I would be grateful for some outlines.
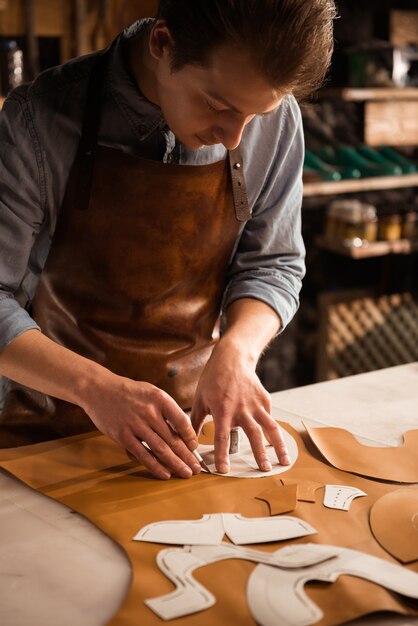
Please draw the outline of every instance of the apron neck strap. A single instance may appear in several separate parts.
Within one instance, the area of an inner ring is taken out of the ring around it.
[[[86,105],[82,125],[80,141],[70,178],[75,177],[76,184],[67,185],[67,191],[71,188],[77,190],[77,201],[75,205],[81,210],[86,210],[89,205],[94,164],[100,128],[102,104],[104,98],[106,86],[106,78],[112,49],[115,44],[115,40],[111,45],[103,50],[99,55],[92,68],[86,98]],[[249,206],[243,169],[243,161],[239,146],[233,150],[228,151],[228,159],[231,178],[236,219],[242,223],[252,218]],[[69,198],[66,191],[64,202]]]

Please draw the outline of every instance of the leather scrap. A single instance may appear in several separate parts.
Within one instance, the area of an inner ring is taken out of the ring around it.
[[[296,507],[297,503],[297,499],[298,485],[296,484],[284,485],[277,485],[277,487],[263,491],[255,498],[266,502],[269,508],[271,516],[279,515],[293,511]]]
[[[404,444],[397,447],[374,447],[362,445],[350,432],[339,428],[313,428],[305,424],[306,429],[312,441],[327,461],[340,470],[383,480],[402,483],[418,483],[418,430],[410,431],[404,434]]]
[[[301,501],[308,502],[316,502],[315,491],[323,487],[324,485],[313,481],[305,480],[296,483],[296,482],[291,479],[287,478],[281,478],[282,484],[286,486],[289,485],[297,484],[297,499]]]
[[[370,512],[370,523],[373,534],[382,547],[390,554],[403,563],[407,564],[418,560],[418,487],[414,489],[399,489],[380,498],[373,506]]]

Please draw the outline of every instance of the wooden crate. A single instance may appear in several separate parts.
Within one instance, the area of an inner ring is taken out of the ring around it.
[[[408,146],[412,146],[418,143],[418,89],[417,92],[417,100],[372,101],[365,103],[365,116],[364,137],[366,145],[375,146],[387,145]]]
[[[393,366],[418,360],[418,298],[409,293],[377,296],[371,291],[362,290],[322,294],[319,299],[319,329],[317,363],[317,381],[328,380]]]
[[[411,44],[418,44],[418,11],[408,11],[394,10],[390,12],[390,40],[393,46],[402,47]]]

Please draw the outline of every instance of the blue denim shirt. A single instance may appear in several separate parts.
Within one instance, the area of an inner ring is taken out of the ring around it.
[[[96,57],[95,53],[74,59],[63,65],[43,72],[33,83],[20,86],[9,95],[0,114],[0,351],[25,330],[39,328],[25,308],[32,299],[50,248],[69,173],[78,144],[90,70]],[[295,314],[304,271],[304,247],[301,235],[302,167],[304,146],[300,110],[294,98],[289,95],[272,115],[255,117],[244,129],[241,145],[250,206],[254,217],[240,230],[229,269],[228,282],[224,297],[224,307],[239,298],[248,297],[262,300],[277,312],[284,328]],[[126,43],[148,23],[140,20],[125,30],[113,46],[98,143],[146,158],[191,165],[206,164],[226,158],[226,150],[221,144],[192,151],[181,145],[166,125],[161,110],[142,95],[128,70],[125,58]]]

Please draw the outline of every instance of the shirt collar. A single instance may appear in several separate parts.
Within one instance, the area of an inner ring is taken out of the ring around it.
[[[166,128],[166,124],[160,108],[145,97],[140,90],[129,69],[126,57],[127,43],[140,36],[147,27],[154,21],[150,17],[136,22],[124,30],[117,38],[114,43],[110,62],[109,75],[109,87],[114,98],[129,120],[140,140],[144,140],[154,131],[158,128]]]

